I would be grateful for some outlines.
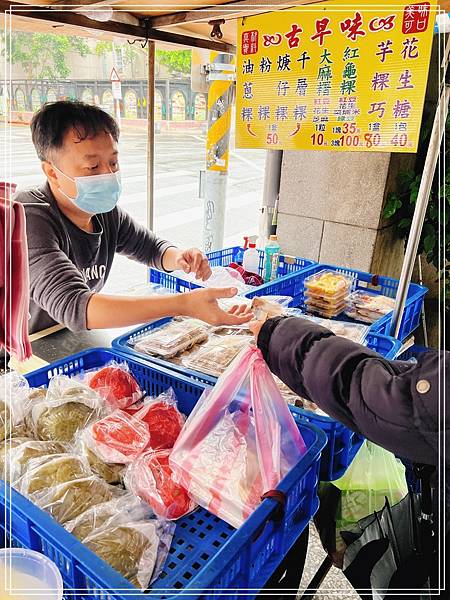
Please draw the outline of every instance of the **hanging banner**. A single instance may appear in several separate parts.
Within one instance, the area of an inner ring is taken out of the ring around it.
[[[417,152],[417,148],[430,60],[433,30],[436,16],[436,0],[412,4],[400,2],[378,8],[372,0],[362,0],[354,7],[338,2],[307,6],[238,19],[238,41],[236,99],[236,146],[242,148],[301,149],[317,150],[356,151]]]

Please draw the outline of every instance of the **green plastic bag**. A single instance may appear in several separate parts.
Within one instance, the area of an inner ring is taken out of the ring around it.
[[[332,483],[341,490],[341,498],[336,517],[336,531],[344,530],[361,519],[383,508],[386,496],[392,506],[405,497],[408,491],[405,475],[405,467],[392,453],[366,440],[344,475]]]

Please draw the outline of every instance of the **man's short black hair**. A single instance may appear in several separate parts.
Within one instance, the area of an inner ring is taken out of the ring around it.
[[[52,150],[62,148],[64,137],[70,129],[75,129],[81,140],[93,137],[103,132],[109,133],[117,143],[119,136],[119,128],[114,118],[98,107],[77,101],[60,101],[46,104],[33,116],[31,124],[32,140],[40,160],[47,161]]]

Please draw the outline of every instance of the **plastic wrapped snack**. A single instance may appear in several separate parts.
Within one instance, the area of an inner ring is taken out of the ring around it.
[[[268,301],[272,303],[278,304],[283,307],[287,307],[292,303],[293,299],[291,296],[271,295],[267,295],[269,296],[260,296],[260,299]]]
[[[395,305],[395,300],[380,294],[375,294],[361,290],[357,290],[350,296],[348,309],[346,311],[347,316],[353,319],[369,323],[373,323],[393,310]]]
[[[171,358],[185,351],[194,345],[205,341],[208,337],[206,326],[199,321],[187,319],[180,321],[172,321],[161,327],[154,330],[137,342],[134,347],[136,351],[159,356],[166,358]]]
[[[107,463],[102,460],[97,454],[97,453],[90,449],[84,441],[81,441],[81,451],[88,461],[92,472],[108,483],[113,485],[122,483],[123,480],[124,468],[123,464]]]
[[[242,296],[238,296],[240,297],[224,298],[218,300],[219,307],[226,312],[228,312],[236,306],[245,305],[250,307],[252,300]]]
[[[318,314],[326,318],[330,319],[337,316],[343,312],[347,308],[347,304],[348,303],[344,302],[333,307],[328,307],[323,304],[320,304],[312,300],[306,299],[305,303],[307,310],[313,313]]]
[[[133,522],[105,527],[87,537],[83,542],[87,547],[120,573],[131,583],[136,587],[144,591],[150,583],[157,559],[159,540],[156,523],[152,521],[143,521],[137,523]]]
[[[100,479],[94,476],[89,477],[61,484],[47,490],[43,490],[30,495],[30,499],[41,508],[50,513],[60,524],[64,524],[74,519],[87,510],[96,505],[112,500],[117,490]]]
[[[150,440],[150,435],[147,424],[131,415],[120,410],[116,410],[110,415],[90,426],[83,435],[83,439],[89,448],[104,462],[109,463],[125,464],[130,462],[142,454],[149,444]]]
[[[8,435],[11,428],[11,414],[9,406],[5,401],[0,399],[0,440],[4,440]]]
[[[261,297],[254,297],[252,301],[251,307],[253,312],[256,319],[261,320],[269,319],[275,317],[280,316],[284,314],[284,307],[277,303],[273,302]]]
[[[171,520],[176,520],[187,514],[196,508],[196,504],[188,495],[187,491],[174,481],[171,467],[169,465],[170,450],[150,451],[145,453],[129,466],[125,475],[125,484],[127,488],[144,501],[148,503],[158,516]]]
[[[23,422],[29,391],[29,386],[27,381],[24,377],[13,371],[12,371],[0,377],[0,441],[10,436],[12,429],[16,426]]]
[[[245,283],[243,278],[237,270],[230,267],[214,266],[210,278],[206,281],[204,281],[197,279],[195,273],[191,273],[187,274],[183,271],[179,270],[171,273],[172,276],[186,281],[194,283],[199,286],[217,288],[237,288],[239,294],[245,294],[253,288]]]
[[[21,444],[18,444],[10,453],[10,477],[12,482],[14,482],[20,478],[26,471],[30,461],[41,457],[62,454],[67,451],[67,446],[59,442],[28,440]]]
[[[126,364],[121,364],[113,363],[94,373],[89,373],[87,378],[89,387],[97,392],[105,401],[108,406],[113,409],[117,408],[122,409],[127,408],[141,399],[143,394],[137,382],[130,372]]]
[[[77,432],[85,427],[93,419],[99,415],[103,402],[102,398],[95,392],[88,387],[63,375],[58,375],[51,380],[45,399],[35,400],[31,407],[31,421],[36,437],[42,440],[69,442],[73,440]]]
[[[338,336],[348,339],[357,343],[363,344],[368,332],[369,332],[370,326],[359,324],[336,320],[331,320],[309,315],[303,315],[302,313],[301,318],[305,318],[314,322],[328,329]]]
[[[308,292],[329,300],[341,297],[340,296],[349,294],[354,279],[341,273],[329,269],[325,269],[306,278],[305,281],[305,287]]]
[[[248,346],[253,342],[253,337],[241,335],[240,336],[212,337],[209,342],[192,353],[183,360],[183,363],[186,367],[212,376],[219,377],[226,369],[243,348]]]
[[[154,450],[161,449],[169,449],[173,447],[180,433],[185,421],[183,415],[178,411],[175,393],[172,388],[171,388],[156,398],[145,402],[138,412],[135,413],[135,418],[141,421],[147,425],[150,436],[148,447]]]
[[[0,442],[0,478],[8,482],[12,481],[11,480],[11,476],[10,457],[11,452],[21,445],[29,441],[29,438],[23,437],[16,437],[12,438],[7,438],[1,441]]]
[[[22,494],[29,495],[62,484],[90,476],[91,470],[87,461],[81,457],[75,455],[65,454],[60,455],[46,456],[34,459],[30,462],[26,471],[22,478],[17,483],[17,488]]]
[[[151,518],[154,514],[151,510],[149,506],[131,493],[125,491],[117,497],[107,502],[93,506],[75,519],[65,524],[65,529],[76,537],[81,541],[96,531],[105,526],[133,521],[139,521]]]

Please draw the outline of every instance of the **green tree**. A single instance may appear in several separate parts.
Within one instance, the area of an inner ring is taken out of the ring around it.
[[[168,50],[170,51],[162,50],[156,50],[156,60],[167,67],[171,73],[184,74],[190,74],[191,70],[191,57],[192,53],[191,50]]]
[[[1,36],[4,46],[2,53],[7,55],[12,64],[20,64],[24,70],[28,79],[32,80],[37,79],[55,80],[59,78],[67,78],[70,74],[70,69],[67,63],[67,56],[69,52],[75,52],[83,57],[90,53],[89,47],[83,39],[73,36],[38,33],[15,32]]]

